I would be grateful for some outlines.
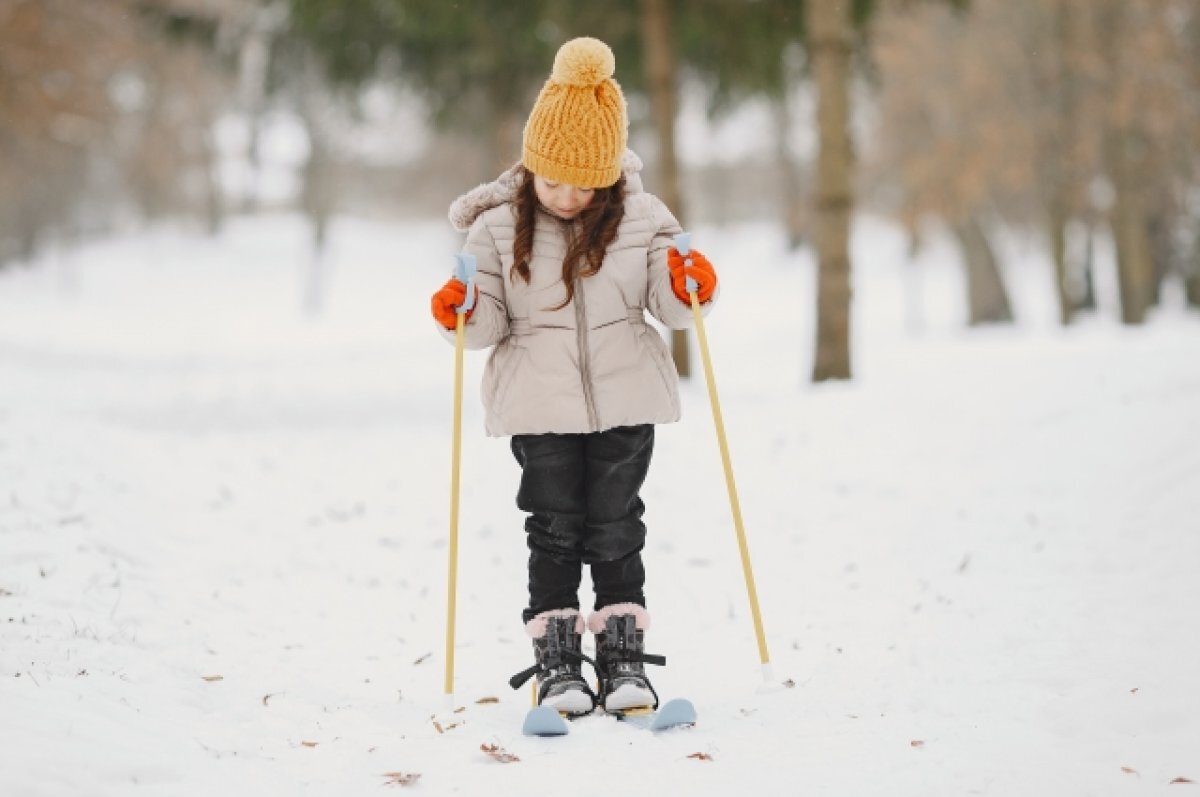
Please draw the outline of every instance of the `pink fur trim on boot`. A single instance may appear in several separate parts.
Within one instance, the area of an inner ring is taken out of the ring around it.
[[[542,612],[527,622],[525,626],[526,632],[530,637],[535,639],[544,636],[546,632],[547,618],[554,617],[575,618],[575,632],[582,634],[584,630],[584,620],[578,609],[556,609]]]
[[[605,631],[606,624],[608,617],[630,614],[635,616],[636,628],[643,631],[649,628],[650,622],[650,617],[646,609],[638,604],[630,603],[620,603],[607,606],[592,613],[587,621],[588,629],[594,633],[601,633]]]

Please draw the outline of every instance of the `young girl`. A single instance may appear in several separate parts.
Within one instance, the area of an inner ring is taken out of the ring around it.
[[[492,183],[479,186],[453,203],[449,217],[458,230],[470,230],[464,250],[477,257],[476,301],[464,328],[467,348],[493,347],[481,386],[489,436],[510,436],[513,453],[522,470],[516,504],[527,516],[529,603],[522,616],[534,648],[536,664],[510,681],[515,689],[536,674],[539,701],[569,715],[586,714],[599,704],[612,713],[659,704],[642,664],[666,662],[644,652],[644,633],[650,621],[643,590],[644,504],[638,496],[651,460],[655,425],[680,418],[676,371],[661,335],[645,321],[646,310],[667,327],[686,328],[693,320],[684,280],[693,277],[704,311],[711,306],[718,282],[711,264],[695,249],[685,258],[670,246],[680,226],[660,200],[642,190],[639,159],[626,149],[627,116],[611,50],[597,39],[581,38],[563,44],[524,129],[522,160]],[[466,300],[466,286],[453,278],[432,297],[432,313],[447,340],[455,341],[456,309]],[[595,593],[594,611],[584,623],[578,595],[583,563],[589,565]],[[581,652],[584,627],[596,635],[595,661]],[[598,696],[582,676],[582,661],[592,663],[598,675]]]

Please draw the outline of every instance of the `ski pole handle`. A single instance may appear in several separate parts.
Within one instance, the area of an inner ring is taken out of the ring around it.
[[[676,249],[686,258],[690,251],[690,247],[691,233],[686,232],[682,232],[674,236],[674,241]],[[696,293],[698,289],[698,284],[694,278],[687,276],[685,283],[686,290],[689,294]],[[685,266],[692,266],[692,261],[688,258],[685,262]]]
[[[475,295],[474,284],[477,267],[476,257],[468,253],[459,253],[455,255],[456,260],[455,277],[466,286],[466,298],[463,304],[455,309],[458,314],[465,314],[473,308],[475,303]]]

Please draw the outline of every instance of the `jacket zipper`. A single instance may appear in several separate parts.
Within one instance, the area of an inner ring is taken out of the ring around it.
[[[593,432],[599,431],[600,426],[598,414],[595,404],[594,390],[591,378],[587,320],[582,281],[578,276],[579,264],[575,263],[573,268],[574,298],[577,341],[581,384],[590,428]],[[576,231],[569,225],[566,231],[568,238],[567,246],[570,247],[570,238]]]
[[[581,382],[590,427],[593,432],[599,431],[599,419],[595,404],[594,393],[590,371],[590,356],[589,352],[586,313],[583,297],[582,281],[576,276],[575,281],[575,311],[577,330],[577,345],[579,349],[579,358]]]

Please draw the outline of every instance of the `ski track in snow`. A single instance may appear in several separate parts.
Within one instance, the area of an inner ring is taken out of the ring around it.
[[[477,391],[485,354],[468,353],[454,711],[442,696],[452,353],[428,321],[428,294],[445,278],[457,240],[440,223],[383,225],[344,220],[335,228],[326,312],[315,322],[298,313],[297,263],[304,263],[302,227],[293,219],[239,220],[213,241],[167,229],[98,243],[0,279],[0,796],[377,794],[391,771],[420,773],[414,793],[522,795],[542,793],[949,795],[1184,793],[1172,778],[1200,779],[1200,578],[1200,319],[1175,307],[1138,330],[1091,318],[1065,333],[1052,327],[1044,264],[1022,262],[1008,272],[1020,321],[1016,329],[960,331],[955,266],[943,253],[922,263],[923,331],[907,330],[902,238],[869,220],[856,227],[855,383],[807,386],[813,268],[808,254],[782,255],[778,232],[764,226],[699,229],[695,241],[720,269],[724,295],[707,324],[776,681],[765,691],[703,378],[684,386],[684,422],[662,427],[647,487],[649,651],[667,655],[669,667],[650,669],[662,697],[689,696],[700,711],[697,727],[653,735],[598,715],[576,722],[565,739],[524,739],[518,730],[530,696],[505,684],[531,657],[521,626],[525,550],[508,441],[484,438]],[[479,749],[494,744],[522,759],[502,765]]]

